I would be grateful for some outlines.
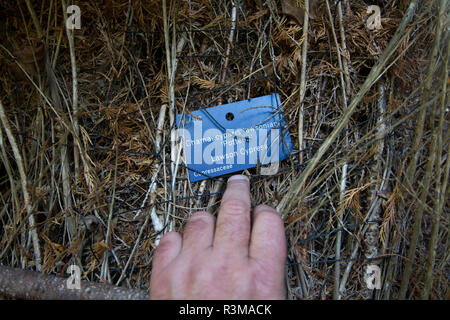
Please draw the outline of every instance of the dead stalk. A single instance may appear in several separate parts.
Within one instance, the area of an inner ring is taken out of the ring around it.
[[[34,216],[32,210],[32,200],[28,191],[28,183],[23,162],[22,157],[17,145],[14,135],[13,135],[8,121],[5,112],[5,111],[2,103],[0,99],[0,119],[2,123],[12,149],[20,175],[22,191],[24,199],[24,205],[29,216],[28,218],[29,224],[29,233],[32,239],[35,259],[35,265],[37,270],[40,271],[41,267],[41,254],[38,235],[35,225],[35,221]]]
[[[304,4],[306,9],[304,15],[302,41],[303,39],[302,48],[302,55],[301,59],[302,63],[301,68],[301,75],[299,93],[299,109],[300,107],[298,118],[298,146],[299,150],[304,149],[304,144],[303,140],[304,130],[303,128],[304,124],[304,105],[303,103],[305,95],[306,89],[306,73],[307,63],[308,41],[309,17],[309,0],[305,0]],[[300,163],[303,163],[303,154],[301,151],[299,154],[299,159]]]
[[[78,83],[76,61],[74,40],[73,31],[65,27],[68,40],[71,64],[72,76],[72,110],[73,112],[72,119],[74,130],[74,134],[79,137],[78,112]],[[79,155],[78,148],[74,148],[74,156],[75,174],[74,178],[76,182],[77,181],[79,169]],[[64,22],[68,20],[66,7],[67,8],[65,0],[62,0],[62,6],[64,18]],[[74,136],[74,144],[77,145],[77,140]]]
[[[439,50],[439,45],[442,32],[446,2],[445,0],[440,1],[438,18],[436,24],[436,33],[433,44],[430,61],[428,67],[427,74],[420,112],[417,123],[414,138],[411,149],[411,153],[412,157],[407,170],[406,177],[406,182],[412,187],[419,154],[419,147],[422,140],[426,111],[426,104],[430,96],[432,83],[432,76],[437,57]],[[402,277],[398,298],[405,299],[412,271],[412,265],[414,260],[420,229],[424,207],[423,204],[416,211],[414,221],[413,230],[411,235],[405,268]],[[429,154],[429,158],[424,180],[424,186],[420,198],[423,203],[428,193],[428,187],[431,177],[431,172],[433,167],[435,142],[431,141],[430,148],[433,152]],[[435,109],[433,106],[433,113]]]
[[[424,288],[422,289],[421,298],[427,300],[429,296],[433,281],[433,276],[434,262],[436,254],[436,246],[441,216],[445,200],[449,171],[449,157],[447,156],[446,164],[444,168],[443,180],[441,182],[441,168],[443,144],[443,128],[445,109],[447,97],[448,64],[448,62],[450,55],[450,42],[447,42],[447,48],[445,57],[443,61],[443,66],[442,89],[439,113],[440,114],[438,127],[432,132],[433,136],[432,140],[437,141],[435,173],[436,181],[436,190],[437,194],[434,198],[432,220],[432,230],[428,249],[427,264],[424,284]],[[444,142],[449,142],[449,130],[446,131]],[[435,118],[431,118],[432,123]]]
[[[405,38],[404,31],[406,27],[412,19],[416,10],[417,4],[417,0],[412,0],[400,24],[388,45],[369,74],[358,93],[354,97],[347,109],[331,133],[322,144],[299,177],[292,184],[291,188],[282,199],[277,207],[278,212],[282,212],[282,216],[285,217],[295,205],[298,201],[298,195],[303,188],[308,178],[320,161],[322,157],[347,124],[351,116],[364,96],[377,80],[378,76],[382,73],[385,66],[400,44],[400,40]]]
[[[344,81],[343,69],[343,65],[341,57],[341,49],[336,34],[333,20],[328,0],[326,2],[328,16],[337,53],[338,65],[340,70],[339,75],[343,107],[344,113],[347,109],[347,100],[346,85]],[[335,265],[333,298],[337,300],[341,298],[341,295],[339,291],[340,277],[340,265],[341,251],[342,231],[341,230],[337,232],[335,249],[337,261]],[[342,165],[342,170],[340,186],[340,202],[342,203],[346,189],[347,171],[348,166],[346,162]],[[342,210],[337,217],[337,227],[342,228],[343,224],[342,221],[344,210]],[[341,35],[343,35],[342,14],[339,15]],[[345,142],[345,147],[348,147],[348,138],[346,135]],[[345,37],[340,44],[345,43]],[[340,1],[338,5],[339,9],[341,7]],[[341,13],[341,8],[338,13]],[[346,130],[347,126],[343,129]]]

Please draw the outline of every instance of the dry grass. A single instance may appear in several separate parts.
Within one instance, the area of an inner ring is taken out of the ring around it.
[[[80,2],[82,29],[73,31],[73,47],[63,23],[63,2],[51,0],[27,7],[26,2],[5,1],[1,2],[0,99],[5,112],[0,138],[0,264],[64,275],[69,264],[82,265],[84,279],[148,289],[153,251],[161,234],[170,230],[181,230],[192,211],[204,209],[215,212],[226,180],[217,178],[190,184],[186,169],[170,139],[175,114],[272,93],[279,92],[295,151],[274,176],[261,176],[258,168],[244,171],[251,177],[253,203],[277,206],[284,219],[289,243],[288,279],[290,299],[397,299],[402,280],[406,298],[448,299],[448,169],[448,46],[448,4],[439,20],[439,1],[420,1],[409,23],[397,34],[399,41],[390,44],[408,8],[409,1],[373,1],[382,8],[382,29],[370,31],[366,28],[367,4],[362,0],[329,2],[333,29],[325,1],[309,1],[315,6],[308,23],[308,37],[304,36],[303,23],[281,13],[280,1],[236,1],[235,20],[231,1],[108,1]],[[382,270],[382,290],[368,291],[364,280],[368,264],[377,264]],[[418,234],[413,234],[414,214],[423,209]],[[11,129],[19,153],[14,153],[5,122]],[[406,259],[412,238],[418,238],[411,260]],[[32,237],[30,216],[34,218],[38,239]],[[405,277],[406,261],[411,263],[411,273]],[[423,131],[419,133],[422,109],[424,114]],[[40,266],[37,257],[36,243],[40,249]],[[167,22],[161,12],[166,4]],[[441,29],[441,38],[434,40]]]

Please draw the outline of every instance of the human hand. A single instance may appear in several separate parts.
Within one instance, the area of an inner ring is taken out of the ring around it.
[[[164,235],[155,251],[150,286],[150,299],[156,299],[275,299],[285,299],[284,268],[287,255],[286,241],[282,219],[273,208],[263,205],[255,207],[251,215],[250,188],[248,179],[241,175],[235,175],[228,180],[227,187],[222,199],[217,219],[208,212],[197,212],[192,215],[186,225],[182,236],[176,232],[170,232]]]

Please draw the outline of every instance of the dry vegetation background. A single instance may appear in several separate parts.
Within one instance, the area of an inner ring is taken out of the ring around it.
[[[153,251],[162,233],[172,230],[181,231],[191,212],[202,209],[216,212],[226,177],[191,183],[172,137],[175,114],[278,92],[295,150],[274,176],[261,176],[257,167],[243,172],[251,177],[252,202],[276,206],[284,218],[289,245],[289,257],[286,266],[288,297],[292,299],[449,299],[449,256],[448,147],[448,111],[449,7],[447,1],[311,1],[236,0],[76,1],[81,10],[81,29],[72,32],[64,27],[64,0],[2,1],[0,5],[0,121],[0,264],[65,276],[69,264],[81,265],[83,279],[148,290]],[[368,4],[381,7],[381,30],[367,30]],[[368,290],[364,281],[370,274],[370,264],[381,268],[381,290]],[[303,10],[309,2],[309,16]]]

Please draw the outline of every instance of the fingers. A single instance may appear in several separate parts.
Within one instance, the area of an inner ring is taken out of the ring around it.
[[[214,233],[215,219],[210,213],[206,212],[196,212],[191,216],[186,225],[183,236],[183,240],[182,249],[192,252],[198,252],[212,246],[214,237]]]
[[[248,249],[250,234],[250,200],[249,183],[248,178],[242,175],[236,175],[228,179],[227,187],[223,196],[217,219],[216,229],[213,246],[215,250],[219,250],[227,255],[231,253],[239,255],[248,255]]]
[[[180,235],[176,232],[169,232],[164,235],[161,239],[159,244],[155,251],[153,262],[153,272],[157,273],[164,269],[171,262],[177,257],[181,250],[182,244],[182,239]]]
[[[284,265],[287,255],[287,249],[284,226],[283,222],[276,210],[271,207],[264,205],[259,205],[254,209],[253,218],[253,225],[250,243],[249,254],[250,258],[256,259],[264,265],[266,265],[270,268],[275,268],[279,272],[284,273]]]

